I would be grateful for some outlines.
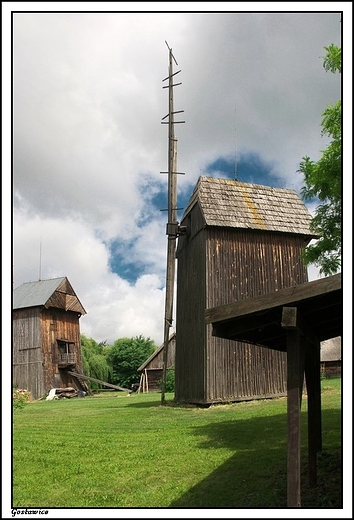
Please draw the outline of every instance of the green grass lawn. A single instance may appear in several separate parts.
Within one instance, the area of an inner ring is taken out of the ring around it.
[[[88,507],[194,507],[221,508],[225,507],[268,508],[287,507],[286,479],[287,433],[286,398],[245,402],[201,408],[173,405],[173,394],[166,394],[167,406],[160,406],[160,394],[134,394],[130,397],[122,393],[108,393],[85,398],[28,403],[23,409],[14,412],[13,447],[13,507]],[[341,413],[340,378],[322,381],[323,452],[318,456],[318,488],[309,488],[307,474],[307,404],[305,395],[302,408],[302,507],[341,507]]]

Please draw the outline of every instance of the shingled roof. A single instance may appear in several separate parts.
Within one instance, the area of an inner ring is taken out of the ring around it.
[[[200,176],[183,216],[185,218],[197,202],[199,204],[207,226],[222,226],[226,227],[272,231],[301,234],[311,237],[315,237],[310,229],[311,215],[295,190],[276,188],[233,180]]]
[[[53,307],[80,313],[82,315],[86,314],[85,310],[74,291],[70,283],[66,277],[60,277],[58,278],[25,283],[16,288],[13,292],[13,310],[18,309],[41,306],[48,308]]]

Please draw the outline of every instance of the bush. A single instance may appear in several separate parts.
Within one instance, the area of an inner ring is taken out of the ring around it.
[[[31,396],[30,392],[27,390],[19,389],[15,388],[13,391],[13,409],[16,410],[23,409],[24,405],[30,400]]]
[[[171,369],[167,369],[166,374],[165,388],[165,392],[170,393],[174,392],[175,388],[175,372],[174,367],[169,368]],[[158,382],[159,387],[162,388],[162,381],[161,378]]]

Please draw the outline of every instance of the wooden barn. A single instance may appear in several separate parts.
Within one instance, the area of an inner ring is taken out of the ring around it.
[[[66,277],[24,283],[13,291],[13,385],[30,391],[33,399],[41,398],[52,388],[59,388],[72,386],[80,389],[80,382],[68,374],[72,369],[76,372],[82,372],[82,363],[80,341],[80,329],[79,320],[86,312]]]
[[[175,400],[204,405],[220,402],[227,402],[286,395],[286,353],[212,336],[212,326],[204,321],[205,309],[276,291],[283,288],[303,283],[308,280],[306,268],[301,259],[301,251],[313,237],[309,228],[311,216],[295,190],[275,188],[225,179],[200,176],[181,221],[181,226],[186,226],[187,234],[179,236],[177,250],[178,269],[177,274],[176,340],[175,379]]]
[[[341,337],[339,336],[334,338],[326,340],[321,342],[320,355],[320,360],[321,372],[324,377],[328,378],[333,377],[337,377],[341,376],[342,360],[342,344]]]
[[[138,372],[141,374],[140,381],[139,391],[145,392],[161,390],[160,389],[159,381],[162,379],[163,365],[164,343],[159,348],[155,350],[149,358],[138,368]],[[169,338],[167,362],[167,370],[175,366],[175,357],[176,335],[174,332]]]

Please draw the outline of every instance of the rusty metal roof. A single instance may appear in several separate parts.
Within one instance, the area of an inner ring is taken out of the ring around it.
[[[13,292],[13,310],[17,309],[40,306],[49,307],[56,307],[61,308],[82,314],[86,314],[86,312],[71,286],[66,276],[57,278],[24,283],[18,287]]]
[[[311,215],[295,190],[276,188],[233,180],[200,176],[184,214],[183,218],[189,213],[195,204],[199,204],[207,226],[217,226],[294,233],[314,237],[310,229]]]

